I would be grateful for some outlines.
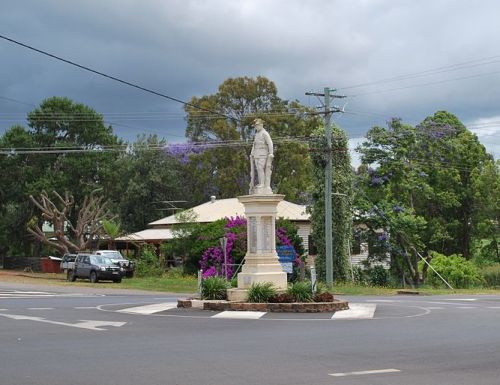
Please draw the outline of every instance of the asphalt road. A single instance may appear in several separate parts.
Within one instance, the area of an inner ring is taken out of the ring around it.
[[[182,385],[297,384],[385,384],[496,385],[500,383],[500,296],[441,296],[347,297],[353,309],[343,318],[332,318],[332,314],[313,315],[240,313],[236,314],[177,309],[173,306],[179,295],[140,292],[30,286],[0,283],[0,385],[114,384],[127,385],[177,384]]]

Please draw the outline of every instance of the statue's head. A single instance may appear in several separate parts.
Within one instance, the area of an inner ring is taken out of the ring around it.
[[[253,124],[252,122],[253,126],[254,127],[258,130],[262,128],[263,128],[264,121],[260,118],[256,118],[255,120],[254,118]]]

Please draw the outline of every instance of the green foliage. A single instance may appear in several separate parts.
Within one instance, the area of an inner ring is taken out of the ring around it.
[[[360,266],[353,266],[352,269],[352,274],[354,278],[354,284],[364,286],[368,285],[368,278],[365,270]]]
[[[447,280],[453,288],[468,288],[481,285],[483,280],[479,270],[472,262],[467,260],[461,256],[455,254],[448,256],[434,252],[430,253],[433,257],[430,263],[433,268],[446,280]],[[431,268],[429,269],[426,279],[426,282],[434,286],[440,286],[444,284]]]
[[[266,128],[275,142],[275,157],[273,163],[272,190],[286,195],[288,200],[304,203],[306,198],[303,193],[309,189],[311,182],[311,162],[307,147],[303,142],[281,142],[277,139],[288,136],[297,137],[309,136],[318,123],[319,116],[304,114],[309,110],[297,102],[289,102],[278,97],[276,85],[266,77],[259,76],[255,78],[244,77],[228,78],[222,83],[215,94],[192,98],[189,105],[185,107],[187,118],[186,136],[193,142],[233,141],[238,140],[249,143],[245,148],[225,147],[208,147],[200,153],[190,155],[189,162],[186,167],[191,177],[186,186],[196,196],[195,201],[200,201],[208,195],[216,195],[222,198],[227,198],[247,194],[250,179],[248,163],[248,159],[253,131],[252,122],[257,116],[264,119]],[[207,117],[206,110],[216,111],[237,118],[233,119]]]
[[[216,276],[218,277],[210,277],[203,280],[202,285],[202,298],[209,300],[223,300],[227,299],[227,289],[230,287],[227,281],[224,278]]]
[[[484,279],[485,283],[486,286],[492,288],[499,288],[500,286],[500,264],[496,264],[494,265],[488,266],[482,269],[481,273]]]
[[[182,268],[180,267],[172,267],[163,273],[163,278],[170,279],[180,279],[186,276],[184,273]]]
[[[271,282],[265,282],[261,283],[253,283],[248,290],[248,296],[247,301],[254,303],[263,303],[270,302],[272,298],[276,295],[276,290]]]
[[[332,133],[333,171],[332,191],[343,195],[332,195],[332,214],[333,264],[333,275],[335,281],[345,281],[349,269],[348,260],[348,244],[351,233],[352,223],[352,216],[350,204],[352,195],[352,175],[346,133],[337,127],[333,127]],[[312,146],[312,157],[314,168],[314,186],[312,191],[313,203],[310,207],[312,230],[314,241],[317,247],[316,267],[319,280],[325,280],[326,275],[325,258],[325,243],[324,222],[325,214],[324,193],[326,158],[326,140],[323,129],[316,131],[316,136]]]
[[[162,276],[164,270],[162,266],[159,258],[156,254],[154,248],[151,246],[142,246],[140,256],[136,261],[135,273],[134,274],[138,277],[157,277]]]
[[[368,273],[370,284],[374,286],[381,286],[383,287],[388,286],[389,282],[389,273],[383,266],[379,265],[375,265],[368,270]]]
[[[307,281],[297,281],[290,285],[287,289],[287,293],[291,295],[295,300],[295,302],[311,302],[313,299],[313,295],[312,291],[311,282]]]
[[[475,234],[494,240],[498,235],[498,223],[491,219],[495,217],[494,211],[498,206],[498,189],[489,190],[489,186],[499,186],[498,169],[494,169],[492,160],[478,140],[453,114],[439,110],[416,127],[402,123],[400,119],[391,119],[387,128],[373,127],[368,133],[365,140],[358,148],[363,164],[358,170],[358,181],[359,193],[355,201],[359,215],[359,222],[367,223],[371,232],[383,227],[390,236],[390,248],[392,256],[392,267],[398,276],[410,277],[412,283],[418,285],[420,275],[416,250],[423,254],[432,249],[448,255],[459,253],[470,259]],[[371,170],[370,165],[377,168]]]
[[[113,211],[119,215],[119,220],[125,231],[132,232],[143,230],[149,223],[158,219],[159,215],[163,215],[166,211],[159,211],[168,207],[162,202],[177,200],[190,200],[189,189],[183,189],[184,179],[177,161],[164,152],[158,150],[158,147],[165,146],[167,142],[154,135],[138,137],[136,141],[130,144],[128,152],[120,155],[112,165],[112,170],[106,174],[102,182],[106,193],[114,204]]]

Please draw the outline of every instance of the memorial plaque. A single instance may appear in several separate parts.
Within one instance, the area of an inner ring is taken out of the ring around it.
[[[249,249],[250,253],[254,253],[254,255],[257,251],[257,221],[256,217],[250,217],[249,220],[249,235],[248,239],[249,243]]]

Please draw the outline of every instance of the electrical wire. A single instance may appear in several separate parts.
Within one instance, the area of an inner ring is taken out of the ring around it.
[[[341,90],[351,89],[386,83],[394,82],[416,78],[420,77],[429,76],[441,73],[456,71],[469,68],[491,64],[500,63],[500,55],[496,55],[489,57],[480,59],[476,59],[464,62],[446,66],[439,67],[427,70],[397,76],[365,83],[339,88]]]

